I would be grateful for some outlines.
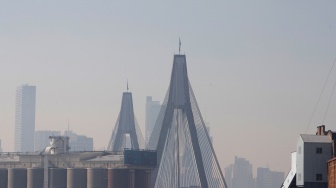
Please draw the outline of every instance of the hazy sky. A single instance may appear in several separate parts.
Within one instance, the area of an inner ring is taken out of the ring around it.
[[[152,95],[153,99],[162,101],[168,88],[174,53],[178,51],[178,37],[182,42],[182,52],[186,54],[190,80],[203,116],[211,124],[211,134],[214,138],[214,146],[222,168],[233,162],[234,156],[245,157],[256,167],[260,166],[287,172],[290,167],[290,152],[294,151],[299,133],[304,133],[330,68],[336,56],[336,1],[288,1],[210,1],[125,1],[121,2],[101,1],[49,1],[16,2],[12,1],[0,1],[0,136],[5,151],[13,151],[14,139],[15,90],[17,86],[27,83],[37,86],[36,130],[66,130],[69,119],[71,130],[94,138],[95,149],[101,149],[107,146],[120,109],[122,93],[126,90],[127,78],[133,95],[135,113],[142,130],[144,130],[146,95]],[[336,77],[334,69],[308,132],[315,134],[316,127],[322,123],[327,105]],[[325,121],[326,128],[336,130],[336,97],[334,97]]]

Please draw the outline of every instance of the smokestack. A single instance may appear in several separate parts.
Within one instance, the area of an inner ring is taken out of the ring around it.
[[[321,135],[325,135],[325,125],[322,125],[321,128]]]
[[[316,135],[321,135],[321,126],[317,126],[317,130]]]

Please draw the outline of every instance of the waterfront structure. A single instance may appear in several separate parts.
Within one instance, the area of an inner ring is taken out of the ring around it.
[[[301,134],[298,139],[297,144],[297,151],[292,154],[292,167],[285,180],[283,183],[282,188],[302,187],[317,188],[328,188],[328,177],[333,176],[330,174],[328,174],[328,162],[334,157],[335,153],[335,137],[336,133],[332,131],[325,131],[325,126],[323,125],[317,127],[316,135]]]
[[[145,128],[145,140],[146,144],[148,143],[150,136],[154,127],[156,121],[158,117],[159,111],[160,113],[161,106],[159,101],[154,101],[152,100],[152,96],[147,96],[146,99],[146,111]]]
[[[16,91],[16,95],[15,118],[15,140],[14,151],[19,152],[29,152],[34,151],[34,144],[35,122],[35,117],[36,95],[36,86],[31,86],[26,84],[18,87]]]
[[[24,153],[10,152],[2,153],[0,159],[0,187],[8,188],[43,188],[68,187],[93,188],[97,187],[106,188],[119,188],[123,187],[136,188],[150,188],[150,184],[151,170],[156,166],[156,151],[128,150],[124,152],[93,151],[87,152],[70,152],[67,150],[68,146],[68,137],[56,136],[52,136],[50,144],[44,152],[38,153]]]
[[[142,134],[135,117],[133,107],[132,93],[127,91],[123,93],[121,108],[118,118],[110,139],[107,149],[109,151],[122,151],[127,147],[126,145],[127,143],[131,143],[131,148],[134,149],[139,149],[144,148],[144,140]]]
[[[72,131],[65,131],[63,135],[69,137],[69,143],[70,151],[93,151],[93,138],[85,136],[86,135],[79,135],[75,133]]]
[[[311,135],[301,134],[298,140],[297,147],[297,166],[296,185],[304,187],[312,187],[327,188],[327,181],[328,183],[327,174],[327,161],[332,158],[332,147],[330,138],[327,136],[315,135]]]
[[[42,130],[41,130],[37,130],[39,131],[35,131],[34,151],[43,151],[50,143],[49,137],[52,136],[61,136],[61,131]]]
[[[147,146],[148,149],[157,150],[158,159],[158,167],[154,170],[152,178],[153,187],[158,188],[200,187],[204,188],[213,187],[227,187],[210,139],[209,135],[196,101],[187,73],[186,55],[174,55],[173,69],[172,70],[170,85],[154,128]]]

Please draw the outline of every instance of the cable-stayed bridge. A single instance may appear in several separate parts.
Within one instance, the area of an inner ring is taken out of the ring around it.
[[[152,187],[159,188],[188,188],[192,187],[211,188],[227,188],[226,184],[205,125],[189,80],[187,70],[186,59],[186,55],[175,55],[169,88],[167,92],[160,112],[148,144],[147,149],[157,150],[157,161],[158,167],[153,171],[152,178]]]
[[[125,147],[129,148],[136,149],[144,148],[144,139],[135,117],[133,109],[133,105],[132,94],[131,92],[124,92],[123,94],[121,108],[119,115],[110,140],[108,146],[107,150],[110,151],[123,151]],[[126,146],[128,142],[130,146]]]

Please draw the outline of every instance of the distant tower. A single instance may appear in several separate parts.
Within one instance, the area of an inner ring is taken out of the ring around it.
[[[170,84],[158,118],[147,146],[150,149],[157,150],[158,166],[153,172],[152,181],[155,188],[170,188],[191,187],[214,188],[227,188],[226,184],[216,156],[206,127],[202,117],[189,81],[187,72],[186,55],[175,55],[174,60]]]
[[[153,101],[151,96],[147,96],[146,99],[146,116],[145,133],[145,137],[146,145],[148,142],[153,129],[159,113],[161,108],[160,102],[158,101]]]
[[[110,140],[108,146],[107,150],[112,151],[122,151],[126,146],[127,148],[127,143],[131,143],[131,148],[135,149],[139,149],[144,147],[144,140],[141,132],[136,120],[133,109],[132,94],[131,92],[124,92],[123,95],[121,108],[118,119],[115,126]]]
[[[232,187],[233,188],[254,188],[254,183],[252,170],[252,166],[249,161],[244,158],[235,157],[235,160],[233,168]]]
[[[34,144],[35,122],[35,116],[36,94],[36,86],[30,86],[26,84],[18,87],[16,91],[15,126],[15,141],[14,150],[17,152],[30,152],[34,151]]]
[[[0,152],[2,152],[1,142],[1,138],[0,141]]]

